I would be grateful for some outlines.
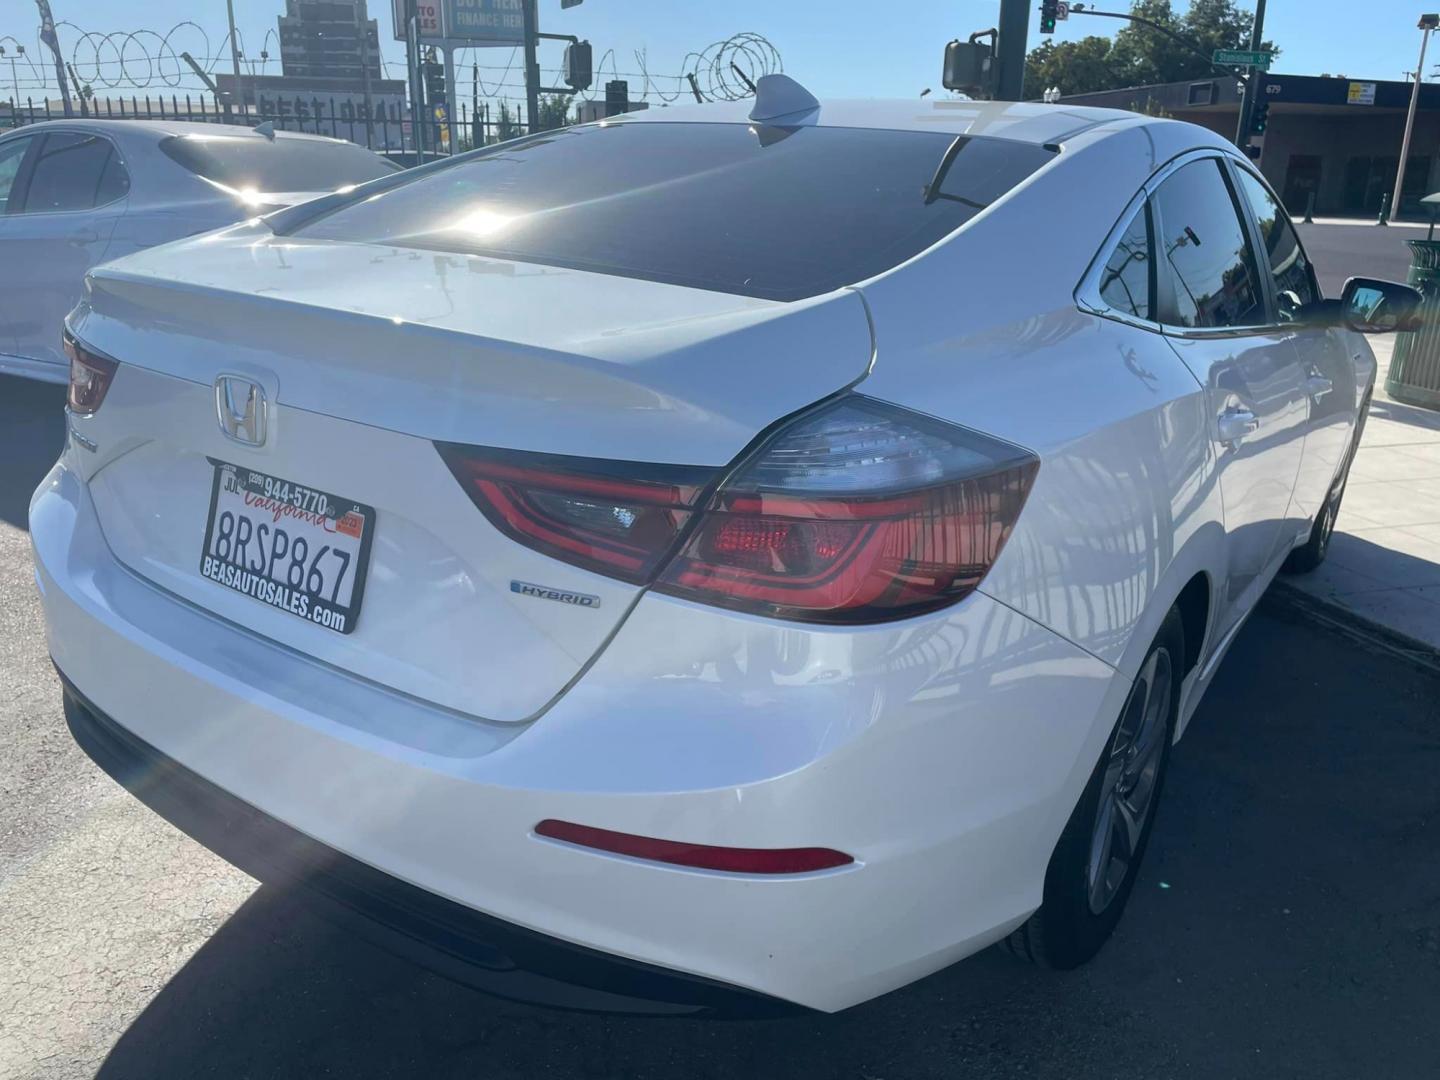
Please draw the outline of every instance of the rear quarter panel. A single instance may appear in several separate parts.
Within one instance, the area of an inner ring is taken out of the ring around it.
[[[1223,520],[1200,387],[1158,334],[1079,311],[1073,291],[1130,199],[1158,165],[1191,145],[1187,125],[1136,126],[1068,144],[1055,165],[1035,175],[1014,197],[977,217],[969,227],[910,263],[863,286],[876,325],[877,361],[861,391],[1014,441],[1039,454],[1042,464],[1024,512],[981,591],[1050,628],[1132,678],[1174,598],[1197,571],[1209,574],[1212,590],[1223,561]]]

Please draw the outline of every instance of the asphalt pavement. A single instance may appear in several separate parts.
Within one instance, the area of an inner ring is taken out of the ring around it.
[[[1407,224],[1381,227],[1372,223],[1357,222],[1353,224],[1297,224],[1303,245],[1315,264],[1322,289],[1326,296],[1338,298],[1347,277],[1365,276],[1405,282],[1410,260],[1410,252],[1405,240],[1424,239],[1427,234],[1425,228]]]
[[[936,1077],[1422,1077],[1440,1074],[1440,678],[1269,601],[1239,637],[1174,760],[1146,864],[1117,936],[1091,965],[1071,973],[1043,973],[992,949],[911,986],[842,1014],[762,1022],[653,1021],[566,1014],[497,1001],[396,959],[310,913],[299,896],[254,883],[151,814],[99,772],[69,740],[46,650],[25,529],[25,503],[60,448],[60,390],[0,377],[0,883],[0,1078],[388,1077],[464,1078],[803,1077],[887,1080]],[[1395,242],[1335,240],[1341,256],[1394,262],[1399,230],[1375,230]]]

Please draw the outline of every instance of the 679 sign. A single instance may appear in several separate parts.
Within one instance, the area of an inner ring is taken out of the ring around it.
[[[215,472],[200,573],[211,581],[323,627],[345,634],[352,631],[359,612],[375,516],[373,508],[309,487],[212,459]]]

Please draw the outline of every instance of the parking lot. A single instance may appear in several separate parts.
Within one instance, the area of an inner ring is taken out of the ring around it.
[[[647,1021],[559,1013],[497,1001],[412,967],[320,920],[284,890],[260,887],[162,822],[96,770],[69,739],[45,648],[25,529],[25,505],[61,443],[60,390],[7,379],[0,383],[0,644],[6,691],[0,703],[0,942],[0,1077],[527,1077],[809,1076],[883,1080],[947,1075],[1415,1077],[1440,1071],[1440,862],[1440,679],[1269,602],[1244,632],[1177,754],[1150,855],[1117,937],[1091,966],[1065,975],[1036,971],[993,949],[910,987],[837,1016],[758,1022]]]

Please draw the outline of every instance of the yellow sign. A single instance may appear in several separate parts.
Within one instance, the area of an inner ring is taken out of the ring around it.
[[[1357,82],[1353,81],[1348,83],[1347,103],[1354,105],[1375,105],[1376,82]]]

